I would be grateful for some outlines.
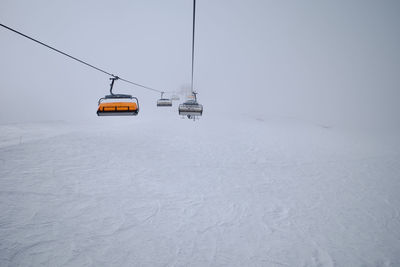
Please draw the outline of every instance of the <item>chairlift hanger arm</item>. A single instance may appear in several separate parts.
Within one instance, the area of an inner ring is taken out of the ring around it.
[[[110,78],[111,82],[110,87],[110,95],[114,95],[112,91],[113,90],[114,82],[120,78],[118,76],[114,76]]]

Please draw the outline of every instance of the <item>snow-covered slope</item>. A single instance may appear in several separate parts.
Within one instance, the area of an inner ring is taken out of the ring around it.
[[[5,125],[0,128],[0,266],[400,266],[400,152],[398,140],[389,136],[383,138],[305,123],[297,123],[240,116],[234,119],[224,118],[218,121],[207,118],[194,122],[178,119],[174,116],[161,116],[160,120],[133,118],[100,118],[96,122],[76,124],[47,123],[27,125]]]

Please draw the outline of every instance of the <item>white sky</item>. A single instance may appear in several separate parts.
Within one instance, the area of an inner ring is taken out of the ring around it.
[[[328,124],[349,123],[399,125],[400,75],[400,1],[341,0],[337,1],[197,0],[195,88],[199,93],[199,100],[204,106],[205,117],[241,113],[269,116],[294,116],[300,119],[313,120]],[[23,32],[68,53],[130,80],[163,90],[175,90],[190,82],[190,61],[192,0],[103,1],[1,0],[0,22]],[[0,70],[2,79],[0,89],[0,123],[51,120],[81,120],[96,119],[95,113],[98,99],[108,93],[108,77],[1,28],[0,33]],[[135,94],[141,101],[141,114],[155,115],[155,102],[159,95],[118,82],[115,92]]]

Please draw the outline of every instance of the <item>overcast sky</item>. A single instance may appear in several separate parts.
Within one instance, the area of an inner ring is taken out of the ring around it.
[[[400,124],[400,52],[400,2],[395,0],[374,1],[366,0],[315,1],[221,0],[197,0],[195,88],[199,93],[199,100],[204,106],[204,117],[238,113],[255,114],[259,116],[292,116],[334,125],[338,122]],[[117,75],[162,90],[177,90],[190,82],[191,30],[192,0],[66,1],[42,0],[0,0],[0,22]],[[97,119],[95,113],[98,99],[108,93],[109,80],[107,76],[62,56],[0,27],[0,70],[1,74],[0,107],[0,123],[48,120],[78,120]],[[150,116],[154,113],[157,94],[119,82],[114,90],[119,93],[132,93],[140,98],[142,105],[141,113]]]

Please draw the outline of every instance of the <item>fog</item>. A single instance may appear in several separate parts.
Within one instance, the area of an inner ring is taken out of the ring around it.
[[[372,1],[356,0],[324,1],[198,0],[197,6],[195,88],[199,94],[199,102],[205,106],[203,119],[246,114],[261,117],[288,117],[342,127],[352,125],[377,128],[392,128],[400,126],[399,88],[400,82],[400,16],[400,3],[396,1]],[[192,0],[103,1],[1,0],[0,19],[2,23],[121,77],[161,90],[176,91],[190,82]],[[109,92],[109,77],[1,28],[0,71],[2,76],[0,95],[0,123],[6,123],[57,120],[69,121],[98,119],[96,115],[97,100]],[[141,100],[141,110],[137,120],[157,116],[155,104],[159,94],[118,81],[115,85],[115,92],[133,94]]]

